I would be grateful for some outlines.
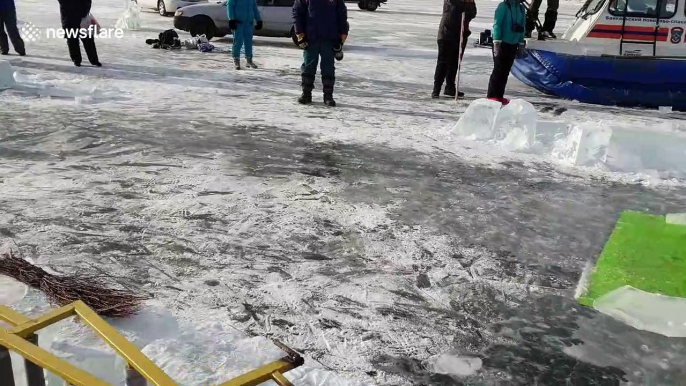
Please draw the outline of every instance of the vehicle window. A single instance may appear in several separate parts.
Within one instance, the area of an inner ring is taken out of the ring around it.
[[[605,0],[588,0],[584,5],[579,11],[576,16],[579,17],[584,17],[596,14],[598,12],[602,9],[605,3]]]
[[[270,6],[283,7],[292,7],[294,3],[294,0],[268,0]]]
[[[660,5],[660,12],[659,17],[662,19],[667,19],[671,18],[675,15],[677,6],[677,0],[612,0],[609,10],[612,15],[619,16],[623,16],[626,8],[626,15],[630,17],[641,17],[656,18],[658,14],[657,12],[658,2]]]

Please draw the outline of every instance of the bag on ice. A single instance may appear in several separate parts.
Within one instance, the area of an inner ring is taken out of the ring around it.
[[[202,52],[211,52],[213,51],[215,47],[212,44],[208,43],[199,43],[198,46],[199,51]]]

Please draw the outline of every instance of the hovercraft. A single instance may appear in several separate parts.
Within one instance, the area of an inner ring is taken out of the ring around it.
[[[559,40],[529,40],[525,52],[516,60],[512,70],[513,75],[524,83],[544,93],[567,99],[594,104],[633,107],[640,106],[654,108],[669,105],[673,110],[686,111],[686,40],[684,33],[686,26],[686,0],[588,0],[577,14],[576,20]]]

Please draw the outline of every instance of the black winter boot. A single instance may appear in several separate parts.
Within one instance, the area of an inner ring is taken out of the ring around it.
[[[335,107],[336,105],[336,103],[334,99],[333,98],[332,94],[324,94],[324,102],[327,106],[331,107]]]
[[[307,92],[303,91],[302,95],[298,98],[298,103],[305,105],[311,104],[312,102],[312,96],[311,92]]]
[[[441,87],[443,87],[443,85],[438,83],[434,83],[434,89],[431,93],[431,98],[436,99],[440,98],[441,96]]]
[[[434,78],[434,86],[432,94],[432,98],[436,99],[440,97],[441,89],[445,80],[448,69],[447,64],[441,61],[438,61],[436,66]]]
[[[314,76],[307,75],[302,73],[301,80],[302,94],[298,101],[301,104],[312,104],[312,91],[314,88]]]
[[[545,13],[545,20],[543,25],[543,29],[547,34],[549,38],[555,39],[557,38],[553,31],[555,27],[557,19],[557,11],[554,11],[550,10]]]

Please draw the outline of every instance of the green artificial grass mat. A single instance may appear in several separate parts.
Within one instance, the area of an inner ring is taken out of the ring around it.
[[[626,285],[648,292],[678,297],[686,298],[686,226],[665,223],[665,217],[632,211],[627,211],[622,213],[594,268],[589,276],[585,291],[577,300],[581,304],[592,307],[596,299],[616,289]]]

